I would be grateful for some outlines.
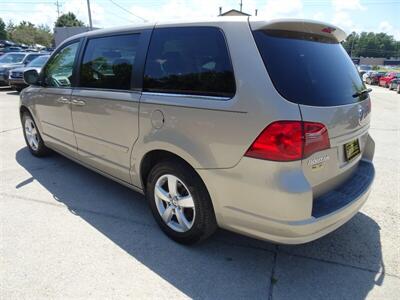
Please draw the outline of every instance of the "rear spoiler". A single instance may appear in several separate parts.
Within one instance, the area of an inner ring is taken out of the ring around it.
[[[330,24],[317,21],[310,20],[294,19],[280,19],[271,21],[267,21],[254,17],[249,17],[249,23],[252,30],[260,30],[264,29],[281,30],[301,32],[317,34],[323,36],[333,38],[339,42],[341,42],[346,39],[347,35],[343,30],[337,27]]]

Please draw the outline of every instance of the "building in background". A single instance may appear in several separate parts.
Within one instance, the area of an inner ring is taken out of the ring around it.
[[[85,32],[90,31],[90,27],[55,27],[54,30],[54,35],[55,47],[59,46],[63,41],[72,36]]]
[[[223,13],[222,12],[222,7],[220,7],[219,16],[250,16],[250,14],[245,13],[241,11],[234,9],[232,9]]]

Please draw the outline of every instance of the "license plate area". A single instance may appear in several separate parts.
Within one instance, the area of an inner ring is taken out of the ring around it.
[[[349,161],[353,159],[358,156],[361,153],[360,148],[359,141],[360,140],[356,139],[344,144],[344,149],[345,157],[346,161]]]

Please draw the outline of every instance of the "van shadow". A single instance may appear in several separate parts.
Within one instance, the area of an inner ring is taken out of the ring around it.
[[[357,299],[363,299],[373,287],[383,281],[383,275],[376,282],[375,277],[383,268],[380,243],[379,226],[369,217],[361,213],[357,214],[351,221],[335,232],[317,241],[300,246],[276,246],[270,243],[256,240],[221,230],[204,243],[191,247],[182,246],[168,239],[158,228],[143,196],[79,165],[55,153],[44,159],[33,157],[26,147],[16,152],[16,161],[30,173],[31,177],[17,184],[16,189],[22,188],[35,180],[48,190],[53,196],[55,200],[66,205],[70,212],[80,217],[141,263],[188,296],[192,298],[263,298],[267,298],[270,285],[276,249],[280,252],[298,257],[315,257],[320,260],[369,269],[357,289]],[[292,288],[301,289],[303,284],[312,283],[316,276],[322,277],[316,270],[305,268],[301,282],[292,277]],[[328,284],[331,279],[327,277],[326,292],[331,294],[337,287]],[[286,262],[281,259],[278,264],[285,266]],[[316,262],[309,259],[307,263]]]

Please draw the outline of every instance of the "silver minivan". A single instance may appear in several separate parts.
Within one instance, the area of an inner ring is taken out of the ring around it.
[[[267,21],[241,17],[223,17],[201,21],[148,24],[142,26],[92,31],[72,37],[59,46],[39,74],[35,70],[24,72],[24,80],[31,85],[21,93],[20,112],[25,139],[31,153],[36,156],[45,156],[51,149],[145,195],[156,221],[164,232],[175,241],[190,244],[207,238],[219,227],[257,238],[285,244],[298,244],[314,240],[336,229],[357,213],[367,198],[374,178],[374,143],[369,134],[371,104],[368,92],[351,60],[340,43],[346,36],[342,30],[332,25],[302,20],[285,20]]]

